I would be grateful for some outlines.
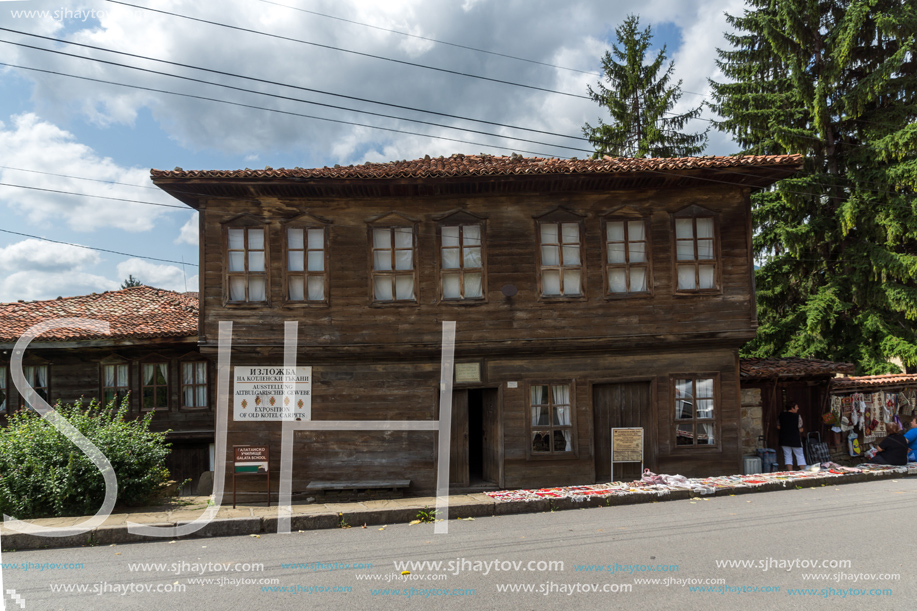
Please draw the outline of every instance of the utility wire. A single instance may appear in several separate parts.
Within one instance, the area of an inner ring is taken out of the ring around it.
[[[197,22],[278,39],[370,58],[454,75],[534,90],[577,98],[592,99],[587,96],[499,79],[406,61],[343,48],[270,33],[243,27],[231,25],[163,10],[132,4],[118,0],[104,0],[111,3]]]
[[[0,165],[0,169],[4,169],[52,176],[78,180],[97,182],[108,184],[132,187],[159,191],[158,188],[145,185],[139,185],[114,181],[69,175],[55,173],[43,171],[5,166]]]
[[[68,195],[73,195],[108,200],[132,203],[154,206],[174,208],[188,210],[186,206],[161,203],[148,202],[122,198],[93,195],[68,191],[13,184],[0,182],[0,187],[9,187],[26,189]]]
[[[122,83],[64,73],[55,71],[0,62],[0,66],[5,66],[60,76],[140,90],[184,97],[252,109],[348,125],[434,139],[497,149],[522,152],[545,157],[553,157],[550,154],[464,140],[378,126],[287,111],[246,104],[191,94],[170,91],[136,85],[130,85]]]
[[[137,258],[162,262],[173,263],[181,265],[188,265],[198,267],[198,264],[184,262],[145,256],[88,246],[45,238],[38,236],[12,231],[0,228],[0,232],[39,240],[54,243],[76,247],[91,250]]]
[[[319,89],[295,85],[244,75],[146,56],[52,37],[0,27],[0,31],[4,31],[31,37],[80,47],[140,59],[211,73],[304,91],[405,110],[429,114],[473,122],[565,138],[586,141],[589,139],[580,136],[574,136],[497,122],[411,107],[398,104],[382,102],[366,98],[335,93]],[[73,56],[83,59],[94,59],[84,56]],[[47,51],[51,50],[34,47],[28,47]],[[21,44],[6,41],[10,44]],[[408,121],[412,119],[402,119]]]

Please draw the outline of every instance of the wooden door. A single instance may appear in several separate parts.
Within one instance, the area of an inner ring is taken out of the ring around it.
[[[602,384],[593,386],[594,446],[596,482],[609,482],[611,477],[610,428],[633,427],[642,427],[644,431],[644,447],[645,467],[650,468],[651,449],[654,443],[651,421],[651,391],[649,382],[635,382],[631,383]],[[636,463],[621,463],[615,465],[615,479],[619,481],[629,481],[640,478],[640,465]]]
[[[483,480],[502,486],[500,475],[502,439],[500,427],[498,403],[499,389],[484,389],[483,394]]]
[[[450,468],[450,485],[457,486],[469,486],[470,480],[468,454],[468,390],[454,390],[452,398],[452,418]]]

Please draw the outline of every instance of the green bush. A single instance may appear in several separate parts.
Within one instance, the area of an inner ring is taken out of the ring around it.
[[[0,512],[21,519],[49,517],[93,515],[104,501],[105,487],[103,475],[82,451],[49,423],[32,410],[24,409],[10,415],[8,426],[0,431]],[[101,450],[111,463],[117,476],[119,504],[136,505],[149,500],[169,475],[164,463],[171,449],[165,438],[166,434],[149,431],[152,412],[139,419],[124,419],[128,406],[126,399],[117,409],[113,402],[103,406],[94,400],[86,407],[79,401],[73,404],[55,406],[57,412]]]

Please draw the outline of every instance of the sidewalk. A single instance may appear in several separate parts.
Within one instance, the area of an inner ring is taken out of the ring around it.
[[[811,474],[778,473],[690,480],[692,488],[677,484],[644,483],[614,484],[457,495],[449,496],[448,519],[531,513],[689,499],[701,496],[724,496],[902,478],[917,475],[917,463],[906,467]],[[62,537],[42,537],[14,532],[0,526],[3,551],[28,550],[170,540],[166,538],[137,535],[128,532],[127,522],[158,526],[179,526],[193,521],[203,513],[209,499],[205,497],[194,497],[190,504],[169,510],[113,514],[99,527],[81,535],[66,535],[66,528],[84,521],[86,517],[34,519],[33,524],[61,530]],[[291,531],[298,531],[406,523],[417,520],[420,512],[435,509],[436,497],[412,497],[399,499],[327,504],[301,504],[292,506]],[[263,503],[232,508],[224,505],[211,522],[187,538],[257,535],[277,532],[277,506],[266,507]],[[654,476],[657,480],[668,476]]]

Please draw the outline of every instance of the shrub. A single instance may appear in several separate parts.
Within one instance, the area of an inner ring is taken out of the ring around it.
[[[33,410],[24,409],[10,415],[8,426],[0,431],[0,511],[20,519],[69,516],[93,515],[104,501],[105,487],[102,473],[79,448]],[[152,412],[139,419],[124,419],[129,405],[126,398],[118,408],[113,402],[103,406],[94,400],[86,407],[80,400],[73,404],[55,406],[58,413],[101,450],[112,464],[118,483],[118,504],[137,505],[149,500],[170,475],[164,464],[171,447],[165,440],[166,434],[149,431]]]

